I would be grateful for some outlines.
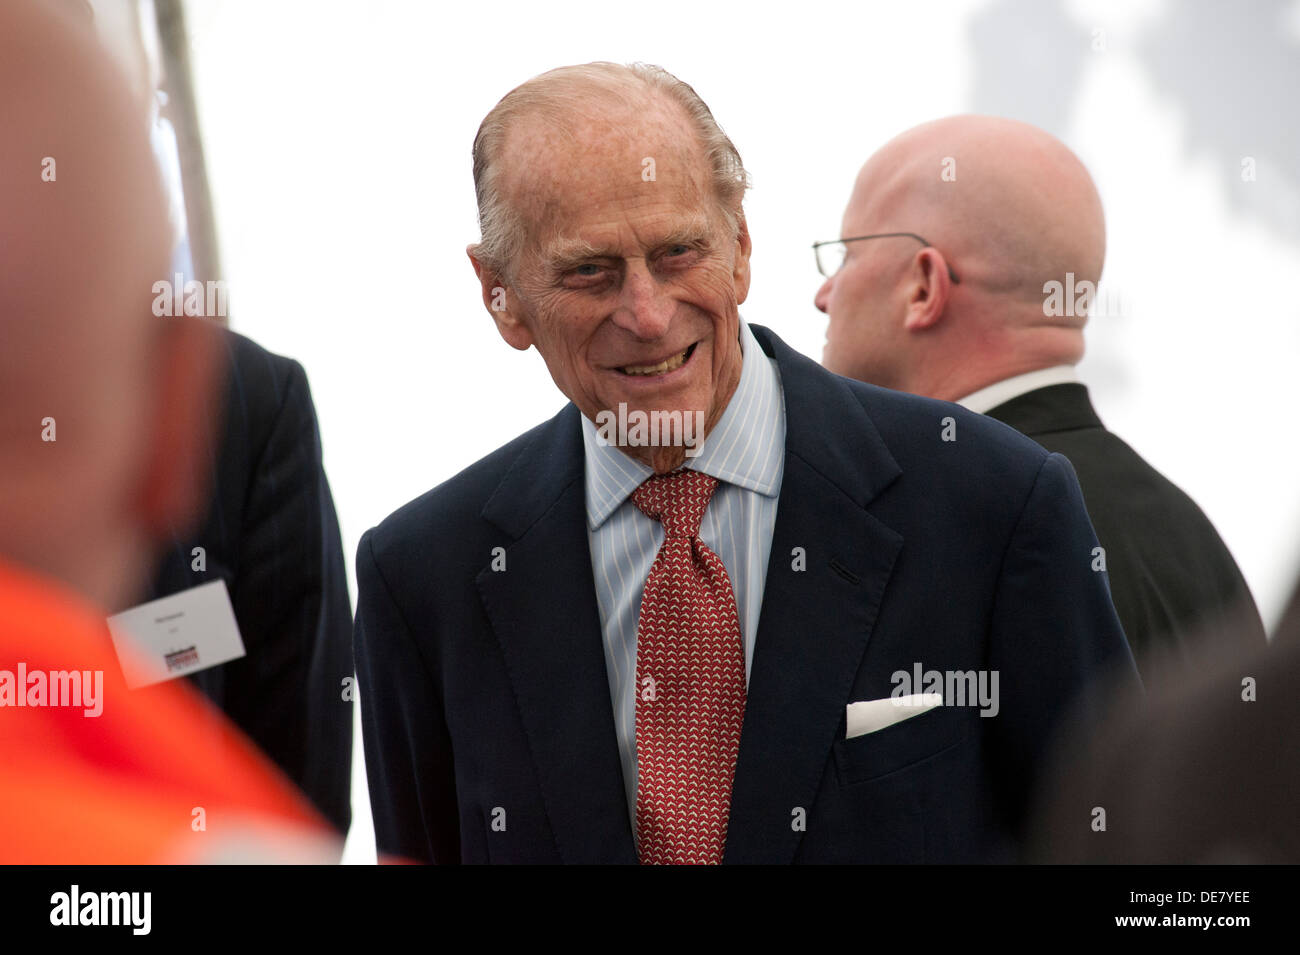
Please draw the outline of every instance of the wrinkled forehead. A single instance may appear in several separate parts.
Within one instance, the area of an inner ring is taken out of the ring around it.
[[[684,114],[665,105],[650,104],[643,113],[603,108],[589,116],[557,122],[545,116],[523,118],[514,125],[504,143],[502,186],[506,197],[533,238],[555,234],[574,235],[592,227],[630,218],[672,218],[675,214],[696,217],[716,211],[710,166]]]

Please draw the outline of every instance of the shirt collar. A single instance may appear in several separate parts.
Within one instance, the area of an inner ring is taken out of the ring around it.
[[[776,364],[766,356],[746,323],[739,323],[742,364],[740,380],[722,416],[696,456],[686,458],[685,466],[771,498],[778,494],[785,450],[785,417],[782,391]],[[585,456],[586,509],[589,527],[594,530],[600,527],[640,484],[654,473],[650,467],[629,457],[616,446],[598,441],[596,425],[584,415],[581,419]]]
[[[978,390],[955,402],[971,411],[982,414],[1018,396],[1040,388],[1058,384],[1075,383],[1079,381],[1075,367],[1071,365],[1058,365],[1005,379]]]

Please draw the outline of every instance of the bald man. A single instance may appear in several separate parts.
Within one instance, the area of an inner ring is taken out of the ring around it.
[[[980,116],[956,116],[921,125],[896,137],[866,161],[843,216],[841,240],[817,244],[818,264],[825,278],[814,304],[830,317],[822,364],[839,375],[952,402],[998,419],[1072,461],[1103,550],[1096,555],[1096,567],[1107,572],[1114,603],[1143,673],[1161,659],[1187,660],[1199,633],[1214,633],[1250,648],[1264,645],[1264,629],[1248,587],[1224,543],[1198,505],[1102,425],[1074,368],[1084,354],[1084,324],[1105,260],[1105,225],[1100,197],[1084,165],[1064,144],[1040,129],[1014,120]]]
[[[335,857],[322,822],[293,787],[214,710],[178,681],[145,692],[128,690],[105,625],[105,613],[140,594],[159,544],[176,528],[191,527],[206,488],[200,479],[214,428],[209,411],[222,370],[216,329],[188,319],[157,320],[151,312],[153,282],[167,275],[170,239],[144,112],[87,31],[58,8],[12,0],[0,6],[0,207],[0,499],[0,812],[0,863],[132,863],[279,858],[307,861]]]

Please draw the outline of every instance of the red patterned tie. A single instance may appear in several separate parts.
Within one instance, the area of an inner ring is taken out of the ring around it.
[[[715,478],[687,468],[652,477],[633,491],[632,500],[643,513],[664,525],[665,539],[651,567],[640,607],[637,640],[635,729],[638,767],[636,818],[640,861],[644,864],[719,864],[723,858],[733,781],[746,699],[744,656],[734,593],[722,560],[698,538],[700,522],[718,483]]]

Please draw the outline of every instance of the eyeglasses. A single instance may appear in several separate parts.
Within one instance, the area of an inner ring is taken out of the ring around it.
[[[823,276],[829,278],[836,274],[843,265],[846,254],[846,243],[871,239],[895,237],[907,237],[917,240],[927,247],[934,248],[926,239],[919,235],[909,232],[893,232],[860,236],[812,243],[819,271]],[[956,285],[960,282],[950,264],[947,269],[950,280]]]

